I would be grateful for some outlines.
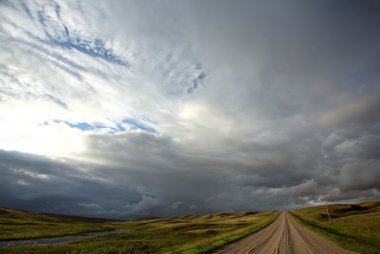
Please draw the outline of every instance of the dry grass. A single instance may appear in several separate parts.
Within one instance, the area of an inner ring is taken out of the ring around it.
[[[112,220],[97,219],[71,216],[67,216],[48,214],[42,214],[16,210],[10,209],[4,209],[0,208],[0,241],[11,240],[33,239],[66,235],[73,235],[86,232],[110,230],[114,228],[112,224]]]
[[[300,221],[320,233],[341,245],[342,247],[362,253],[380,253],[380,201],[376,201],[372,202],[366,202],[355,204],[340,204],[328,205],[332,224],[329,224],[325,206],[311,207],[298,210],[292,212]]]
[[[227,243],[234,241],[267,225],[277,217],[278,212],[242,213],[228,213],[159,218],[155,218],[132,221],[117,221],[97,220],[75,217],[32,214],[11,210],[7,213],[0,209],[0,221],[3,225],[0,230],[0,237],[11,236],[18,239],[30,238],[30,232],[36,232],[32,235],[51,236],[71,234],[68,229],[75,233],[92,228],[98,230],[124,228],[130,230],[125,233],[85,239],[73,243],[51,246],[17,247],[0,248],[0,253],[36,253],[40,254],[55,253],[92,253],[96,254],[111,253],[206,253]]]

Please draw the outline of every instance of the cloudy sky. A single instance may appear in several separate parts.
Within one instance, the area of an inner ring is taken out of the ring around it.
[[[331,202],[349,202],[380,198],[380,7],[379,1],[198,1],[140,0],[78,1],[2,0],[0,4],[0,206],[44,212],[122,218],[271,209],[289,209],[321,203],[321,193],[326,191]]]

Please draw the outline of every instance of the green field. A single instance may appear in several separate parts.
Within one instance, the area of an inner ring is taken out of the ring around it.
[[[9,209],[0,209],[0,241],[34,239],[67,235],[73,235],[87,232],[100,231],[104,231],[114,229],[114,223],[117,221],[79,217],[48,214],[41,214]]]
[[[325,206],[310,207],[290,212],[300,222],[304,224],[316,232],[324,236],[337,243],[344,248],[365,254],[371,254],[380,253],[380,201],[374,202],[366,202],[355,204],[336,204],[328,206],[330,212],[331,224],[329,223]]]
[[[20,247],[0,247],[0,253],[70,253],[74,254],[85,253],[200,253],[207,253],[227,243],[231,242],[258,230],[266,226],[277,218],[278,212],[270,211],[266,212],[228,213],[159,218],[145,219],[133,221],[117,221],[85,218],[33,213],[8,209],[0,209],[0,241],[29,239],[73,235],[85,232],[118,229],[128,229],[128,232],[119,234],[87,238],[72,243],[48,246]]]

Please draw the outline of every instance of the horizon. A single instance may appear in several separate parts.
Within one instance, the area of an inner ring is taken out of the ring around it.
[[[138,220],[157,219],[164,218],[179,217],[196,216],[224,214],[228,214],[251,213],[259,213],[271,211],[280,212],[290,212],[296,210],[278,210],[274,209],[270,210],[247,210],[234,212],[230,212],[222,213],[217,211],[209,213],[195,213],[197,214],[192,213],[179,215],[169,216],[155,216],[143,217],[125,218],[103,217],[95,217],[80,215],[61,213],[38,212],[35,211],[18,209],[6,207],[0,207],[0,209],[5,209],[24,212],[48,215],[52,215],[72,217],[85,218],[89,219],[110,220],[120,221],[127,220],[125,221],[132,220]],[[365,201],[357,203],[329,203],[328,206],[339,205],[354,205],[364,203],[379,202],[379,200],[368,200],[370,201]],[[298,208],[299,209],[314,207],[325,207],[324,203],[313,206],[306,206]]]
[[[117,0],[98,3],[88,0],[77,2],[7,0],[0,3],[0,206],[37,212],[120,219],[266,210],[289,210],[323,204],[323,193],[328,193],[328,203],[351,203],[380,199],[380,35],[380,3],[375,1],[241,1],[129,1]]]

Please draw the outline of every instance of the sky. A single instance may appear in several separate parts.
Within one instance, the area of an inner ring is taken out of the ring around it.
[[[42,212],[129,219],[143,217],[275,209],[282,210],[322,204],[322,193],[327,192],[328,201],[341,203],[380,199],[380,1],[300,0],[274,1],[270,0],[232,1],[109,0],[105,1],[1,0],[0,5],[0,206]]]

